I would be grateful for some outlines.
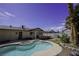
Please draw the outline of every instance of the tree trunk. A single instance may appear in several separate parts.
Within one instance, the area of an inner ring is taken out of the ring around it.
[[[72,27],[73,39],[72,37],[73,41],[73,44],[76,45],[77,45],[77,31],[75,23],[73,21],[72,26]]]
[[[70,42],[73,43],[73,37],[74,39],[73,30],[72,24],[70,24],[71,26],[71,30],[70,28],[71,31]]]
[[[68,3],[69,16],[72,18],[70,18],[71,30],[71,40],[69,41],[73,42],[74,45],[78,44],[77,43],[77,30],[76,25],[74,20],[75,18],[73,17],[75,17],[74,13],[73,4],[72,3]]]

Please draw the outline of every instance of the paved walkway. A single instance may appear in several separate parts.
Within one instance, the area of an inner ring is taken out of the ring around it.
[[[68,48],[63,48],[62,52],[57,55],[58,56],[69,56],[69,55],[72,50]]]

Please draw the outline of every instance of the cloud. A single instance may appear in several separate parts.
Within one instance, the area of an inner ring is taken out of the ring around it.
[[[15,17],[15,15],[9,12],[5,11],[4,14],[8,16]]]
[[[62,22],[61,25],[64,26],[65,24],[65,22]]]
[[[61,31],[65,29],[65,23],[63,21],[63,24],[62,22],[60,26],[55,26],[49,28],[52,30],[57,31]]]
[[[57,27],[52,27],[49,29],[56,31],[62,31],[64,28],[64,26],[55,26]]]
[[[8,15],[6,15],[2,12],[0,12],[0,17],[6,17]]]
[[[4,18],[2,19],[6,18],[15,17],[15,15],[9,12],[5,11],[1,12],[0,13],[0,19],[1,19]]]

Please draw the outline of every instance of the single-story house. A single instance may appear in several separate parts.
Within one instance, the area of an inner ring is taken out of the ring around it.
[[[9,41],[7,40],[12,41],[13,41],[25,39],[34,39],[43,37],[44,38],[43,34],[44,32],[45,31],[39,28],[37,28],[32,29],[26,28],[22,27],[24,26],[20,27],[6,26],[0,25],[0,42],[5,41]]]
[[[27,31],[30,29],[26,29],[25,27],[25,29],[21,27],[17,27],[9,26],[0,26],[0,41],[11,40],[16,40],[24,38],[26,38],[26,36],[29,36],[29,32]]]

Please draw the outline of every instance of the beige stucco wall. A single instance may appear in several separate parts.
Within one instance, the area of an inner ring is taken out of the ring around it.
[[[14,31],[14,30],[10,31],[9,32],[11,37],[9,38],[13,40],[14,40],[18,39],[19,33],[19,31],[17,30]]]
[[[9,40],[14,40],[18,39],[19,35],[19,32],[21,32],[20,30],[0,30],[0,41]],[[23,38],[30,37],[30,35],[31,37],[30,32],[26,31],[22,31],[22,39]]]
[[[30,32],[28,31],[22,31],[22,38],[25,38],[30,37]]]
[[[36,31],[36,35],[41,36],[42,34],[42,32],[37,30],[29,31],[24,31],[23,29],[22,34],[22,38],[25,38],[30,37],[35,38],[35,33]],[[32,31],[32,35],[31,33]]]
[[[34,39],[35,35],[35,32],[37,32],[36,35],[43,35],[39,33],[41,33],[41,31],[36,30],[32,31],[20,30],[1,30],[0,28],[0,41],[10,40],[14,40],[18,39],[19,35],[19,32],[22,32],[22,38],[33,37]],[[30,32],[34,32],[33,33],[31,36]]]
[[[18,39],[18,34],[15,33],[19,31],[9,30],[0,30],[0,41],[9,40],[13,40]]]
[[[35,35],[42,36],[43,35],[42,31],[35,30],[33,31],[29,31],[34,33],[30,36],[35,37]]]

